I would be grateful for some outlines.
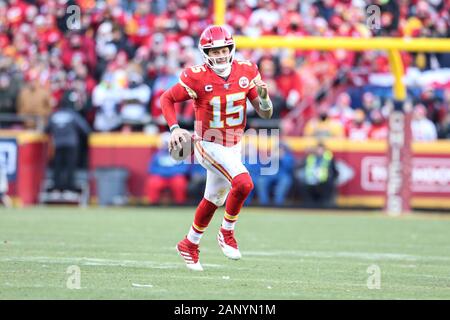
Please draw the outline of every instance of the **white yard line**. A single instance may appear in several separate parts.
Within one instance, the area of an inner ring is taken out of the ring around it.
[[[413,262],[422,262],[439,261],[450,262],[450,256],[425,256],[397,253],[385,253],[353,252],[341,251],[335,252],[331,251],[281,250],[276,251],[243,251],[243,257],[267,257],[279,259],[296,257],[301,258],[334,259],[356,259],[366,261],[390,261]],[[29,256],[18,256],[14,257],[0,257],[0,262],[32,262],[44,264],[76,264],[88,266],[109,266],[132,267],[158,269],[176,269],[185,268],[183,263],[168,263],[147,260],[111,259],[106,259],[83,257],[67,257]],[[224,268],[224,265],[214,264],[202,263],[205,267],[214,268]],[[409,263],[408,266],[413,267]]]
[[[349,252],[341,251],[343,252],[313,251],[294,251],[291,250],[287,251],[242,251],[243,256],[257,256],[280,257],[291,257],[314,258],[332,259],[339,258],[351,258],[365,260],[386,260],[409,261],[450,261],[450,256],[421,256],[397,253],[379,253],[357,252]]]
[[[90,266],[110,266],[133,267],[145,268],[160,269],[164,269],[185,268],[184,263],[163,263],[154,261],[122,260],[105,259],[81,257],[52,257],[40,256],[38,257],[12,257],[0,258],[0,262],[30,262],[54,264],[76,264]],[[218,268],[222,267],[221,265],[213,264],[202,264],[205,266],[213,268]]]

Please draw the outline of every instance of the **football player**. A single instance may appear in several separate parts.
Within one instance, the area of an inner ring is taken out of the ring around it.
[[[186,237],[177,244],[177,249],[189,269],[200,271],[203,269],[199,261],[199,243],[217,208],[225,203],[225,212],[222,224],[217,236],[218,244],[227,258],[238,260],[241,256],[234,234],[234,228],[244,202],[253,188],[253,182],[246,168],[241,161],[241,140],[246,123],[246,103],[248,98],[259,116],[268,120],[272,115],[273,110],[267,86],[261,79],[257,66],[249,61],[239,61],[234,59],[235,49],[235,42],[230,32],[222,26],[208,26],[200,36],[199,49],[204,59],[204,64],[186,68],[181,73],[179,82],[163,94],[160,99],[161,107],[171,133],[169,148],[176,150],[182,148],[182,144],[187,142],[190,136],[188,131],[180,127],[177,120],[174,104],[190,99],[194,99],[195,116],[194,153],[197,160],[207,171],[207,178],[204,196],[196,210],[193,223]]]

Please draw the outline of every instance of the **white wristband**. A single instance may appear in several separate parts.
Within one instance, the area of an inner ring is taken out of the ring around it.
[[[266,99],[260,99],[260,109],[263,111],[267,111],[271,110],[273,106],[272,107],[272,103],[270,99],[270,98]]]
[[[171,126],[169,130],[171,131],[169,132],[171,132],[176,129],[181,127],[177,124],[175,124]]]

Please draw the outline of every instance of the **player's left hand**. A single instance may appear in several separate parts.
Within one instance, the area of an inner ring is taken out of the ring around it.
[[[268,87],[266,83],[260,79],[256,79],[255,78],[254,83],[257,88],[257,90],[259,97],[263,99],[267,99],[268,97]]]

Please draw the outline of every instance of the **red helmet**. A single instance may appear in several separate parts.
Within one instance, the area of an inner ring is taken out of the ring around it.
[[[200,37],[199,44],[199,48],[206,64],[212,68],[215,72],[221,73],[225,71],[226,69],[231,67],[231,64],[234,58],[235,48],[235,43],[233,38],[231,34],[225,27],[221,26],[214,25],[206,28],[202,33]],[[217,57],[211,58],[208,54],[209,49],[223,47],[228,46],[230,50],[230,55],[223,57]],[[226,63],[218,63],[217,60],[221,59],[226,58]]]

